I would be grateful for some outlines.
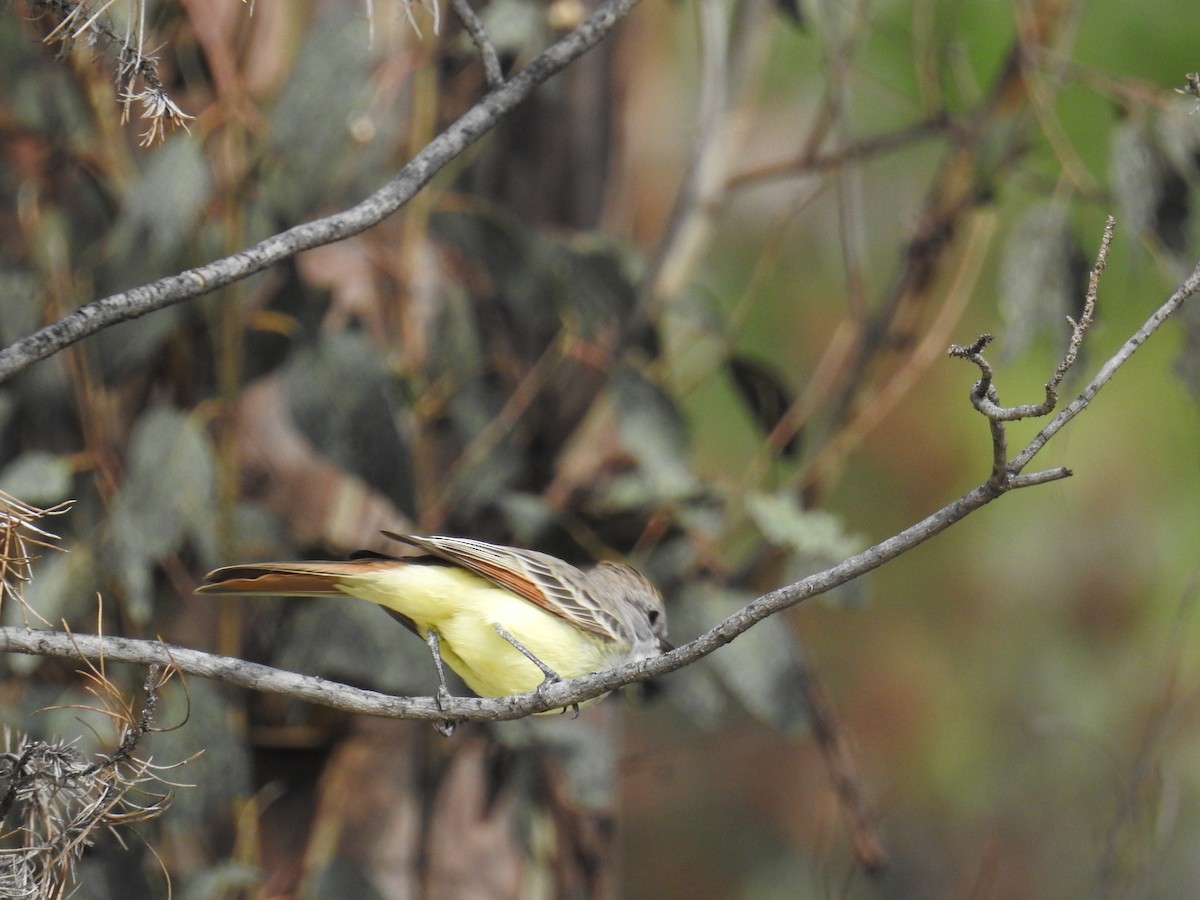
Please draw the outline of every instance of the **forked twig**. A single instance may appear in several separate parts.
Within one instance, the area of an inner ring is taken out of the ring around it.
[[[1096,262],[1091,271],[1083,310],[1078,320],[1066,317],[1072,333],[1063,357],[1045,386],[1045,399],[1040,403],[1006,407],[1000,405],[992,368],[982,354],[983,349],[994,340],[993,335],[985,333],[969,346],[951,345],[948,352],[950,357],[966,359],[980,368],[981,378],[972,388],[971,401],[974,407],[988,419],[993,445],[993,469],[990,481],[999,486],[1018,473],[1028,459],[1016,466],[1008,459],[1006,436],[1003,423],[1048,415],[1057,407],[1059,386],[1076,361],[1085,336],[1093,322],[1100,278],[1106,266],[1115,228],[1115,219],[1110,214],[1106,221]]]
[[[472,8],[467,0],[451,0],[452,7],[461,21],[464,28],[479,51],[484,68],[488,88],[494,90],[503,86],[504,78],[497,52],[482,22]]]

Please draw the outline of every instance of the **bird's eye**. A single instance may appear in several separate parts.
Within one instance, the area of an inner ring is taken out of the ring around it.
[[[655,609],[651,609],[648,613],[649,622],[652,626],[656,624],[660,616],[660,612]]]

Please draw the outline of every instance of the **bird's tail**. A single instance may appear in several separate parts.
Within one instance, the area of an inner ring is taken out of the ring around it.
[[[347,592],[340,587],[350,579],[381,568],[397,565],[394,560],[366,558],[343,561],[272,562],[222,567],[207,574],[195,592],[205,594],[268,594],[278,596],[345,596]]]

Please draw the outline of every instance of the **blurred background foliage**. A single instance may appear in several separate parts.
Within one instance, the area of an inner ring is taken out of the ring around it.
[[[222,562],[390,549],[379,528],[460,534],[535,547],[577,561],[626,556],[664,587],[676,641],[692,637],[753,597],[890,535],[985,479],[991,461],[986,426],[966,402],[976,372],[944,357],[945,346],[992,330],[1002,401],[1036,402],[1061,350],[1108,212],[1119,231],[1081,367],[1089,375],[1192,269],[1198,250],[1193,218],[1200,150],[1198,100],[1173,92],[1197,66],[1191,3],[1029,2],[644,2],[607,42],[548,84],[397,215],[362,236],[318,249],[220,293],[112,328],[0,385],[0,488],[30,503],[77,502],[60,524],[67,552],[42,559],[25,598],[46,619],[93,631],[102,594],[104,632],[165,639],[390,691],[429,694],[434,680],[422,647],[364,603],[203,601],[190,594],[200,573]],[[1193,308],[1154,339],[1043,456],[1075,477],[1008,497],[862,581],[777,618],[653,689],[568,719],[462,729],[451,741],[403,723],[365,722],[192,680],[149,747],[157,760],[181,759],[202,748],[171,811],[124,851],[109,840],[84,859],[79,897],[165,896],[168,870],[177,896],[410,896],[415,884],[440,894],[668,897],[1192,896],[1200,889],[1197,622],[1199,314]],[[169,93],[195,121],[149,150],[121,120],[104,46],[43,47],[56,4],[25,1],[0,16],[0,341],[6,345],[82,303],[203,262],[364,197],[484,91],[481,67],[456,19],[386,4],[189,2],[148,4],[147,21]],[[68,715],[32,713],[79,697],[70,665],[17,657],[4,662],[5,725],[31,731],[80,731]],[[495,0],[479,8],[509,72],[578,20],[584,3]],[[1014,448],[1038,423],[1010,428]]]

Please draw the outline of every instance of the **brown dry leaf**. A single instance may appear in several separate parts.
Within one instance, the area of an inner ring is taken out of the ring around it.
[[[394,552],[396,546],[381,535],[380,530],[413,531],[412,522],[384,496],[319,455],[298,430],[290,417],[279,379],[270,376],[245,388],[235,411],[237,451],[242,468],[257,498],[285,522],[291,534],[303,545],[319,545],[338,550],[371,549]]]
[[[301,867],[306,881],[320,880],[335,862],[349,862],[368,876],[383,897],[419,896],[421,876],[419,857],[423,847],[420,773],[427,737],[419,733],[417,724],[356,719],[353,733],[339,743],[326,764],[316,794],[311,831]],[[295,885],[279,886],[294,889]]]
[[[610,840],[597,838],[608,815],[575,809],[564,818],[561,771],[543,759],[532,784],[514,768],[511,750],[476,732],[448,746],[432,735],[426,726],[357,719],[352,733],[338,745],[325,767],[317,792],[312,827],[304,857],[302,894],[343,897],[368,885],[382,897],[431,896],[435,897],[610,896],[596,875],[613,849]]]
[[[217,93],[234,97],[243,90],[252,96],[266,96],[276,92],[285,79],[293,61],[295,24],[289,19],[301,14],[298,9],[290,9],[288,4],[258,4],[251,14],[249,5],[240,0],[184,0],[183,5],[205,55]]]
[[[353,732],[339,743],[326,764],[317,791],[310,834],[302,865],[305,892],[325,893],[367,883],[383,897],[434,896],[518,897],[526,858],[513,827],[514,800],[510,790],[496,796],[490,755],[495,749],[484,737],[472,736],[444,757],[423,724],[356,719]],[[273,883],[273,887],[289,891],[298,886]]]
[[[567,509],[578,491],[608,484],[614,474],[628,468],[633,462],[620,442],[612,403],[602,401],[594,404],[584,420],[572,435],[556,461],[554,477],[543,493],[544,500],[554,509]]]
[[[343,330],[353,321],[359,321],[373,341],[382,346],[386,337],[383,303],[376,281],[377,271],[363,240],[358,237],[321,246],[300,254],[297,258],[298,268],[303,278],[315,288],[330,291],[330,302],[322,324],[329,330]]]

